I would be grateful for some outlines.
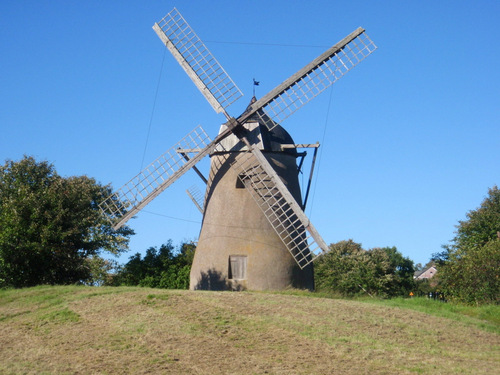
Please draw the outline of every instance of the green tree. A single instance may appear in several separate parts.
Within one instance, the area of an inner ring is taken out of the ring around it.
[[[328,253],[319,258],[314,264],[314,268],[316,288],[320,290],[328,290],[343,294],[350,294],[351,291],[345,285],[345,275],[351,272],[355,264],[355,259],[363,250],[360,243],[356,243],[351,239],[347,241],[341,241],[334,244],[330,244]],[[354,292],[359,292],[359,286]]]
[[[457,228],[457,234],[453,240],[453,249],[465,251],[470,249],[483,247],[490,241],[498,239],[500,235],[500,190],[495,186],[488,190],[488,195],[483,201],[478,209],[470,211],[466,214],[467,220],[459,221]]]
[[[116,231],[112,229],[110,223],[99,213],[98,204],[111,194],[111,187],[97,184],[94,179],[84,176],[64,178],[58,175],[53,165],[45,161],[37,163],[34,158],[26,156],[18,162],[7,161],[0,169],[0,286],[22,287],[43,284],[62,284],[88,282],[92,277],[92,266],[88,260],[98,256],[101,252],[105,251],[116,255],[127,250],[129,237],[134,232],[126,226]]]
[[[132,286],[136,285],[155,288],[180,289],[187,289],[189,286],[189,278],[191,266],[195,250],[195,245],[191,243],[182,243],[179,249],[176,252],[170,240],[165,244],[161,245],[159,249],[152,247],[147,249],[143,258],[139,252],[132,256],[129,260],[119,271],[114,280],[114,285],[127,285]]]
[[[458,222],[456,234],[450,245],[444,246],[445,251],[439,254],[438,269],[441,285],[448,298],[471,304],[500,303],[500,281],[499,277],[500,259],[500,191],[496,185],[488,191],[488,195],[477,209],[466,213],[467,220]]]
[[[173,289],[189,289],[190,273],[196,247],[193,243],[184,243],[180,245],[180,250],[174,255],[172,264],[171,262],[167,269],[161,272],[159,287]]]
[[[414,277],[415,269],[414,262],[407,257],[405,257],[398,251],[396,247],[385,247],[381,249],[387,254],[389,259],[391,270],[390,272],[394,275],[394,281],[391,286],[391,290],[390,294],[394,296],[398,295],[407,296],[415,287]]]
[[[95,255],[86,259],[87,266],[90,271],[90,278],[85,281],[85,285],[97,286],[112,285],[112,277],[114,270],[116,270],[118,266],[116,260],[105,259],[97,255]]]
[[[389,257],[384,249],[363,250],[361,244],[356,243],[352,240],[342,241],[330,245],[330,252],[319,258],[315,265],[315,279],[318,290],[328,290],[343,295],[350,296],[367,294],[386,297],[391,295],[396,278],[393,271]]]

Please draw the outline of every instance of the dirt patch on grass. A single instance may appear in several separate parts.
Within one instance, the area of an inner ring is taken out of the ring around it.
[[[47,298],[32,299],[25,303],[21,297],[0,300],[0,373],[115,374],[333,374],[363,374],[367,373],[402,374],[427,373],[452,374],[461,373],[494,374],[500,366],[498,356],[499,336],[455,321],[409,310],[371,305],[359,302],[264,293],[198,292],[124,288],[74,288],[70,294],[67,289],[47,288]],[[51,293],[59,298],[48,298]]]

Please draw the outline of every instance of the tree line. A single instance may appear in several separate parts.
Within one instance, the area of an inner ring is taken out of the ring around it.
[[[45,161],[37,162],[34,158],[26,156],[18,162],[8,160],[0,169],[0,287],[24,287],[42,284],[132,285],[150,287],[183,289],[189,287],[189,273],[195,250],[195,244],[185,243],[176,248],[170,240],[158,248],[152,247],[147,249],[144,256],[137,252],[123,265],[119,265],[103,256],[107,254],[118,255],[128,250],[128,242],[133,232],[127,225],[115,231],[98,209],[98,204],[113,193],[109,185],[104,186],[85,176],[64,178],[58,175],[53,165]],[[467,303],[499,303],[500,235],[500,192],[496,186],[488,190],[488,195],[479,208],[467,213],[467,220],[458,222],[456,235],[441,253],[434,254],[431,260],[438,270],[438,275],[431,282],[415,282],[414,275],[417,266],[394,247],[363,249],[362,245],[352,240],[341,241],[330,245],[330,252],[319,258],[314,265],[316,289],[346,296],[367,295],[384,298],[430,292],[441,293],[451,300]]]
[[[455,237],[448,244],[443,246],[443,252],[434,254],[433,258],[437,265],[438,271],[438,278],[435,289],[451,299],[468,304],[475,304],[500,303],[500,191],[496,185],[488,190],[488,194],[477,209],[469,211],[466,215],[466,219],[458,223]]]
[[[129,260],[125,265],[117,267],[116,271],[111,278],[106,281],[106,285],[111,285],[138,286],[156,288],[179,289],[189,289],[189,276],[196,247],[193,243],[182,243],[177,250],[170,239],[166,244],[161,245],[158,249],[154,247],[147,249],[143,258],[139,252],[129,258]]]

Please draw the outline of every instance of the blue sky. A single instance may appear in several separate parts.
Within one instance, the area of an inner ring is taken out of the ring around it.
[[[245,108],[252,96],[252,78],[260,81],[256,94],[259,98],[352,31],[362,25],[379,49],[328,90],[282,123],[297,143],[322,142],[319,164],[307,213],[328,244],[350,238],[367,248],[393,246],[417,263],[424,263],[454,236],[455,225],[480,204],[489,189],[500,181],[500,62],[498,20],[500,1],[348,1],[117,1],[5,1],[0,3],[0,160],[19,160],[24,154],[52,162],[62,176],[86,175],[118,188],[200,123],[211,136],[215,136],[225,117],[216,114],[162,45],[151,26],[176,6],[246,96],[227,109],[236,118]],[[175,245],[185,240],[197,240],[202,217],[184,191],[193,184],[203,187],[196,174],[189,172],[128,223],[137,232],[131,241],[131,251],[119,259],[124,262],[131,255],[172,239]]]

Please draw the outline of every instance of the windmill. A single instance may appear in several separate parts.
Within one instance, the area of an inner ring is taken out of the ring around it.
[[[319,145],[296,145],[281,124],[286,118],[322,92],[374,51],[376,47],[362,28],[358,28],[260,99],[253,98],[246,110],[235,119],[225,109],[241,97],[242,93],[178,11],[174,9],[152,28],[216,112],[224,114],[226,121],[213,141],[200,125],[99,205],[101,210],[112,222],[115,229],[120,227],[190,169],[195,170],[207,184],[205,197],[189,192],[204,216],[190,278],[190,289],[280,289],[295,287],[312,289],[314,285],[312,262],[319,256],[327,252],[328,247],[305,214],[298,179],[297,159],[301,154],[296,151],[301,147],[315,147],[315,151]],[[211,159],[208,179],[196,168],[196,164],[208,154]]]

